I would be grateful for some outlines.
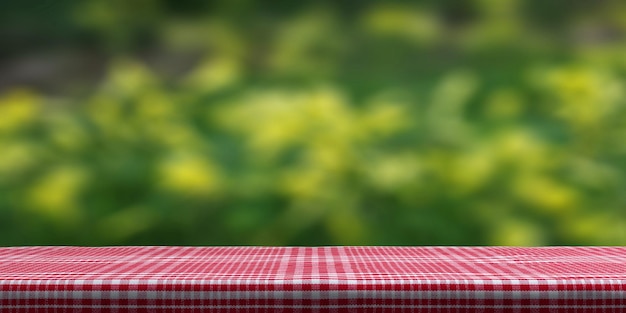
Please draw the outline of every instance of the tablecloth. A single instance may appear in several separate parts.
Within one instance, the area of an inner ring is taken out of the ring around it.
[[[0,312],[322,312],[626,312],[626,247],[547,247],[533,248],[511,247],[9,247],[0,249]]]

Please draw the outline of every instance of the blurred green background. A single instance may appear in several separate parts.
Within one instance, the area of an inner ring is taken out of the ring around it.
[[[619,1],[543,1],[537,0],[407,1],[312,1],[88,0],[3,1],[0,5],[0,245],[562,245],[626,245],[626,3]]]

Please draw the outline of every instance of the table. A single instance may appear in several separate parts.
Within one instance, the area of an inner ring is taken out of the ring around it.
[[[532,248],[510,247],[9,247],[0,249],[0,312],[7,312],[341,312],[626,312],[626,247],[548,247]]]

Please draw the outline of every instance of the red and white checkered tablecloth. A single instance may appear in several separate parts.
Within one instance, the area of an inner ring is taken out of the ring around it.
[[[626,247],[553,247],[531,248],[501,247],[100,247],[15,247],[0,249],[0,312],[252,312],[440,312],[626,312]]]

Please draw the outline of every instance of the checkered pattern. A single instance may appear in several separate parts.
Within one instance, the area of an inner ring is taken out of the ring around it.
[[[98,248],[76,247],[18,247],[0,249],[0,312],[270,312],[453,312],[626,312],[626,247],[553,247],[531,248],[495,247],[106,247]]]

